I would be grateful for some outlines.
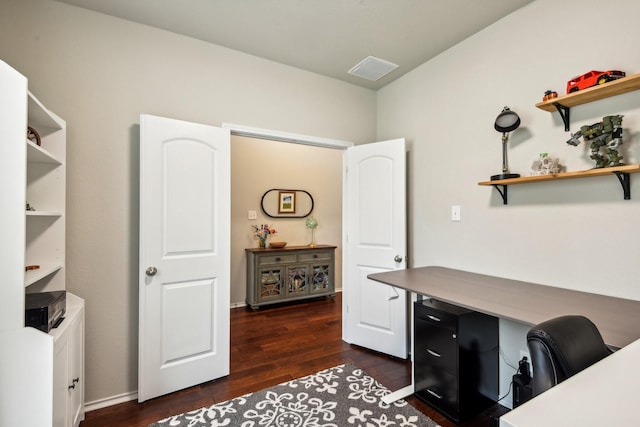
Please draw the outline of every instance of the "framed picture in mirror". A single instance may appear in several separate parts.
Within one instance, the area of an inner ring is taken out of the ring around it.
[[[279,202],[278,213],[295,213],[295,191],[279,191]]]

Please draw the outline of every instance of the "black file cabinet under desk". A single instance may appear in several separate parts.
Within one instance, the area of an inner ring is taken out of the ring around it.
[[[419,398],[458,423],[482,412],[496,403],[499,391],[499,357],[498,318],[434,300],[426,299],[414,303],[414,375],[415,393]]]

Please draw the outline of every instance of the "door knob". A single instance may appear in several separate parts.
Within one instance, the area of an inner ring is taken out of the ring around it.
[[[152,266],[151,266],[146,269],[146,275],[149,276],[155,276],[157,273],[157,268]]]
[[[394,257],[394,261],[398,263],[402,262],[403,261],[403,257],[399,255],[397,255]]]

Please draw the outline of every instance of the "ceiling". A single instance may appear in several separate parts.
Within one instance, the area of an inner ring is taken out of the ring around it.
[[[62,2],[191,37],[368,88],[378,89],[533,0],[56,0]],[[394,71],[376,81],[372,81],[350,75],[347,71],[369,56],[373,56],[398,65]]]

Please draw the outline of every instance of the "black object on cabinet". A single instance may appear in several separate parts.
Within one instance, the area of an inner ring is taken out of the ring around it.
[[[531,380],[525,381],[520,374],[517,374],[512,377],[513,390],[512,401],[512,406],[514,409],[532,398],[533,394]]]
[[[496,403],[499,392],[499,355],[498,318],[442,302],[430,299],[425,299],[414,303],[414,377],[415,393],[419,398],[458,423],[482,412]]]

